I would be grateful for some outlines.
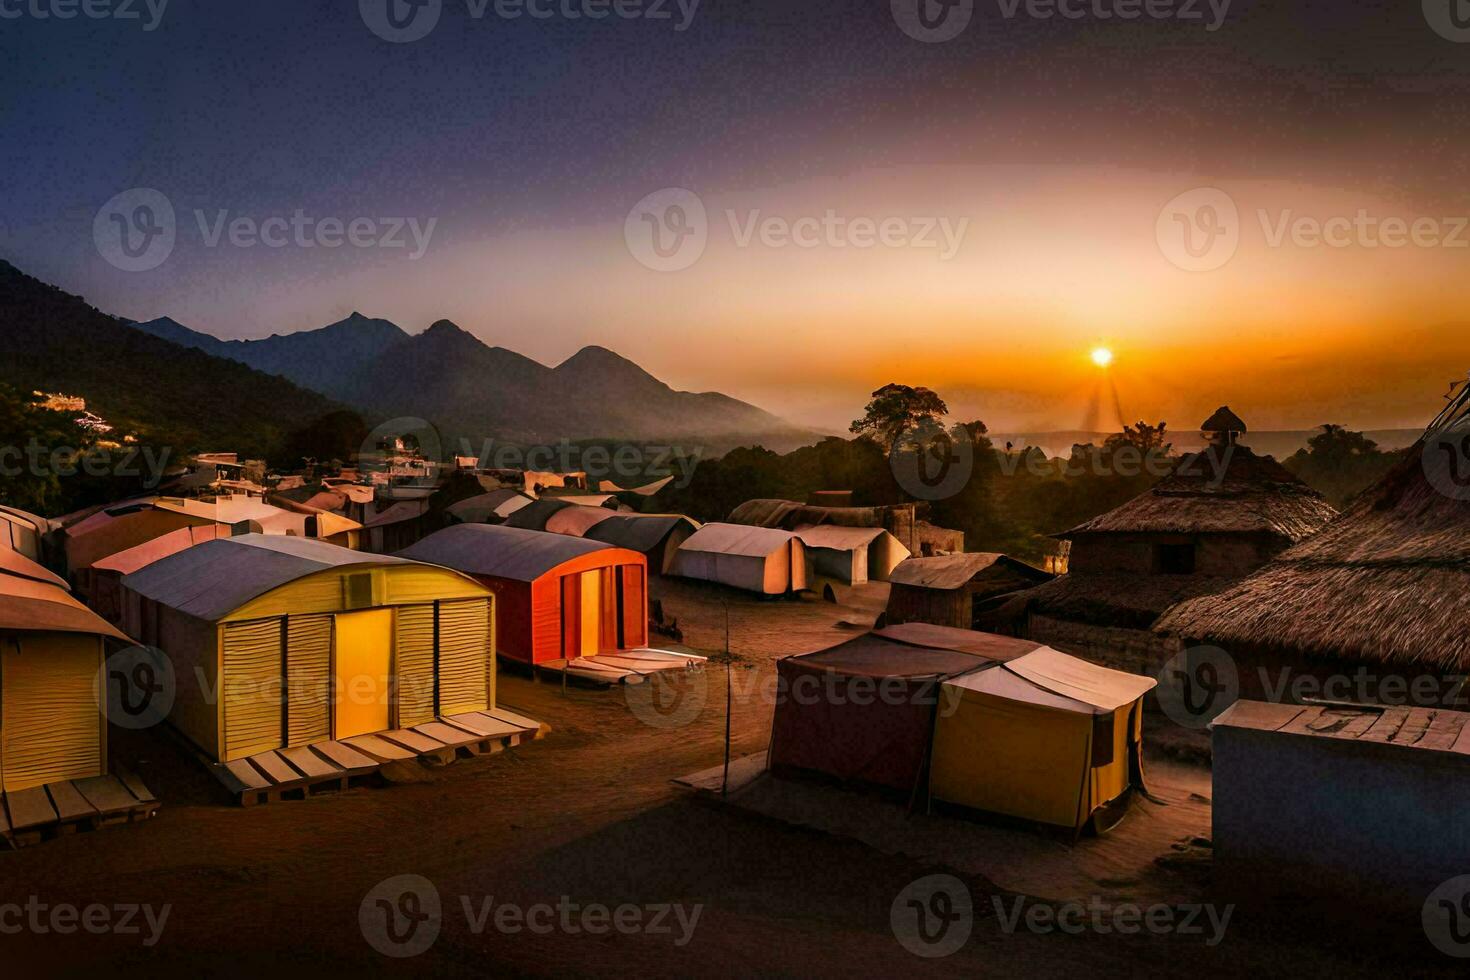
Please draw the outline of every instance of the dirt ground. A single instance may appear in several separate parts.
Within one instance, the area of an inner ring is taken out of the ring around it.
[[[1388,951],[1372,933],[1349,936],[1315,927],[1311,908],[1289,928],[1271,921],[1232,921],[1222,942],[1208,946],[1207,935],[1038,931],[1007,926],[1011,895],[990,882],[983,853],[968,852],[958,868],[932,856],[916,859],[696,797],[670,780],[722,762],[727,689],[732,693],[732,752],[737,758],[765,750],[772,711],[766,691],[777,656],[817,649],[852,635],[882,608],[885,586],[842,592],[845,602],[767,601],[689,584],[665,582],[660,594],[693,649],[715,656],[703,672],[680,680],[675,698],[659,697],[660,688],[589,691],[502,672],[501,702],[552,725],[550,736],[501,755],[394,774],[388,785],[248,809],[231,806],[198,766],[160,733],[113,733],[113,756],[132,765],[166,804],[157,820],[70,837],[0,856],[0,959],[6,977],[123,975],[176,976],[421,975],[507,976],[838,975],[1056,975],[1079,970],[1111,977],[1156,972],[1227,976],[1272,972],[1375,974],[1404,968],[1403,956],[1423,952],[1412,972],[1454,966],[1429,949]],[[527,908],[542,903],[701,907],[691,930],[629,933],[477,927],[473,912],[488,900]],[[944,958],[921,959],[896,940],[891,911],[906,886],[936,872],[958,876],[973,898],[973,929],[961,948]],[[399,874],[427,878],[443,904],[437,940],[416,958],[388,958],[370,945],[358,915],[373,888]],[[32,897],[49,904],[169,907],[158,943],[144,947],[146,935],[11,931],[3,907]],[[1181,872],[1182,895],[1199,888],[1208,864]],[[729,686],[723,651],[727,609],[730,627]]]

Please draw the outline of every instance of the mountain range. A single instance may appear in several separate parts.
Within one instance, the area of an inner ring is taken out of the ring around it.
[[[553,368],[506,348],[488,345],[448,320],[439,320],[420,334],[409,334],[391,322],[355,314],[322,328],[246,341],[224,341],[165,317],[132,325],[142,332],[279,376],[380,418],[408,416],[430,420],[448,440],[468,440],[478,452],[484,438],[524,444],[561,440],[618,439],[704,445],[707,453],[722,452],[737,445],[759,444],[781,452],[815,441],[818,437],[752,405],[716,392],[697,393],[674,390],[629,360],[603,347],[588,346]]]
[[[0,260],[0,341],[6,353],[0,360],[0,381],[25,394],[34,390],[84,397],[89,410],[101,415],[121,433],[134,434],[151,447],[167,447],[176,455],[205,449],[263,456],[278,452],[292,433],[344,406],[288,380],[145,333],[87,304],[85,300],[27,275],[9,263]]]

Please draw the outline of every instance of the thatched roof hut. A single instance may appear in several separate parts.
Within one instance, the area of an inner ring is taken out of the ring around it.
[[[1325,530],[1284,553],[1252,575],[1221,593],[1180,604],[1159,621],[1158,630],[1191,642],[1210,642],[1232,650],[1249,648],[1283,655],[1464,670],[1470,667],[1470,488],[1464,493],[1445,492],[1456,487],[1454,443],[1440,439],[1445,428],[1432,429],[1404,461]],[[1470,407],[1462,393],[1462,414],[1456,424],[1463,429]]]
[[[1129,628],[1148,628],[1160,614],[1179,601],[1223,589],[1281,551],[1321,530],[1337,513],[1325,499],[1268,456],[1258,456],[1245,446],[1212,446],[1182,459],[1170,474],[1151,489],[1119,507],[1056,536],[1072,542],[1071,573],[1028,592],[1032,611],[1076,621]]]
[[[1176,534],[1266,534],[1291,545],[1319,530],[1337,514],[1330,503],[1269,456],[1259,456],[1243,445],[1227,447],[1212,446],[1183,458],[1170,474],[1149,490],[1115,509],[1054,537],[1073,541],[1088,535],[1131,533]]]

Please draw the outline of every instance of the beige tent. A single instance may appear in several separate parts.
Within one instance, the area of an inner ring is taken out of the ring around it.
[[[13,550],[32,560],[41,560],[41,538],[50,530],[50,522],[45,519],[14,508],[0,506],[0,550]]]
[[[1140,756],[1143,696],[1157,684],[1153,679],[1104,668],[1043,646],[1004,663],[942,681],[941,704],[947,707],[936,715],[929,787],[933,798],[971,808],[1076,829],[1084,827],[1099,810],[1142,783]]]
[[[98,702],[96,687],[105,656],[104,641],[109,638],[127,643],[127,638],[54,583],[54,577],[37,566],[24,578],[12,562],[0,577],[0,790],[10,793],[58,782],[101,776],[106,772],[106,707]]]
[[[832,524],[798,526],[794,532],[805,548],[808,575],[834,578],[846,584],[860,584],[870,581],[886,581],[895,567],[911,554],[890,532],[878,527],[851,527]]]
[[[776,595],[807,588],[805,550],[801,539],[791,532],[770,528],[731,524],[713,523],[703,526],[680,545],[674,557],[670,575],[721,583],[750,591]]]

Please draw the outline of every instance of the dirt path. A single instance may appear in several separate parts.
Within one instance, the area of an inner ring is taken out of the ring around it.
[[[0,903],[147,904],[171,908],[158,945],[145,949],[140,936],[0,932],[0,958],[7,976],[290,976],[338,974],[552,976],[748,975],[1061,974],[1135,975],[1143,970],[1220,976],[1270,971],[1382,972],[1381,962],[1232,929],[1217,947],[1196,936],[1008,932],[983,876],[958,872],[975,899],[975,925],[963,949],[944,959],[918,959],[896,941],[890,917],[896,897],[915,879],[945,869],[886,854],[860,843],[699,802],[669,780],[720,762],[724,733],[725,669],[715,662],[679,693],[702,704],[629,702],[621,691],[568,690],[515,675],[502,677],[501,700],[554,726],[552,736],[505,754],[412,773],[414,781],[246,810],[225,805],[194,763],[158,734],[118,736],[113,750],[136,764],[167,805],[158,820],[74,837],[0,856]],[[853,607],[804,602],[731,601],[735,754],[764,749],[771,708],[756,691],[777,655],[814,649],[852,634],[834,621],[874,612],[882,596],[865,595]],[[639,906],[676,903],[700,913],[688,938],[669,916],[670,932],[595,935],[558,928],[547,934],[476,927],[460,898],[476,913],[485,903]],[[416,959],[385,958],[368,943],[358,917],[365,896],[388,877],[422,875],[443,903],[438,939]],[[683,584],[664,593],[692,643],[710,652],[722,645],[724,605]]]

